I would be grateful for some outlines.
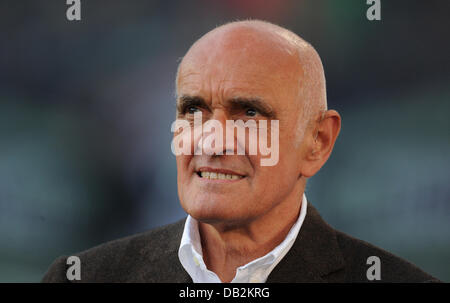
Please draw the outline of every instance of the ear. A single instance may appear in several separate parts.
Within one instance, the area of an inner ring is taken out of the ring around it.
[[[303,163],[301,173],[303,176],[308,178],[316,174],[329,158],[333,149],[336,140],[340,131],[341,123],[341,116],[334,110],[329,110],[324,112],[312,128],[312,132],[308,134],[309,138],[306,141],[305,153],[303,159]]]

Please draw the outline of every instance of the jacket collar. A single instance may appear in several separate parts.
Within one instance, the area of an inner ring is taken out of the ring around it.
[[[316,209],[308,202],[307,210],[307,214],[300,231],[293,245],[289,251],[273,270],[269,276],[266,282],[270,283],[277,282],[329,282],[338,281],[344,273],[343,269],[345,265],[344,259],[337,241],[335,230],[323,220]],[[151,282],[155,281],[182,283],[191,283],[192,279],[182,266],[178,257],[178,250],[183,232],[185,219],[171,225],[166,241],[165,252],[156,256],[149,251],[146,256],[153,255],[151,262],[153,264],[157,264],[158,269],[164,269],[157,273],[153,270],[145,266],[141,266],[142,273],[137,280],[143,282]]]
[[[339,276],[344,275],[342,270],[345,265],[344,259],[337,241],[335,230],[323,220],[316,209],[308,202],[307,214],[301,230],[294,244],[291,249],[283,259],[274,269],[267,279],[267,282],[324,282],[333,281]]]

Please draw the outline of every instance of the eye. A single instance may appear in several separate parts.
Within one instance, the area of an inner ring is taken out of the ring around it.
[[[185,111],[186,113],[193,114],[198,111],[199,111],[199,108],[195,106],[188,106]]]
[[[258,111],[253,108],[248,108],[246,111],[246,115],[249,116],[254,117],[252,116],[256,116],[257,112]]]

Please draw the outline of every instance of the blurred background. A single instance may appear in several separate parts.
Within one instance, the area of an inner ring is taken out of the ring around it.
[[[209,30],[228,21],[247,18],[265,19],[291,29],[311,43],[321,55],[326,72],[329,108],[339,110],[343,119],[342,130],[333,154],[323,169],[308,183],[307,196],[328,222],[336,228],[397,254],[444,281],[450,282],[450,118],[450,2],[446,0],[411,1],[381,1],[381,21],[366,20],[366,0],[273,0],[121,1],[81,0],[81,21],[68,22],[66,18],[66,1],[49,1],[2,0],[0,4],[0,282],[38,282],[56,257],[81,251],[107,241],[173,222],[185,216],[177,197],[175,159],[170,150],[171,135],[170,126],[174,119],[174,82],[177,64],[192,43]]]

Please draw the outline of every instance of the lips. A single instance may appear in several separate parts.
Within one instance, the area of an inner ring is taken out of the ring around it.
[[[245,176],[239,173],[230,170],[224,169],[220,169],[207,167],[203,167],[199,169],[196,172],[198,176],[204,179],[215,180],[238,180],[244,178]]]

